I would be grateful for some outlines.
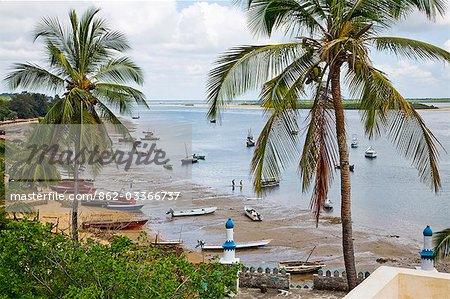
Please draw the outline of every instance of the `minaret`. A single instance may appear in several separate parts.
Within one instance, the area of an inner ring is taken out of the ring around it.
[[[435,270],[433,263],[434,251],[433,253],[432,242],[432,232],[431,227],[427,225],[423,232],[424,239],[424,243],[422,251],[420,252],[421,260],[421,265],[420,269],[423,270],[427,271],[431,271]]]
[[[236,246],[234,240],[233,234],[234,224],[232,220],[233,219],[228,219],[225,226],[226,228],[226,240],[222,246],[224,251],[223,256],[220,260],[221,265],[222,264],[230,264],[239,263],[239,258],[235,258],[235,250]]]

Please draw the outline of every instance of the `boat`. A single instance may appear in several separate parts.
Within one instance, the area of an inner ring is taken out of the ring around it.
[[[216,123],[216,119],[212,119],[211,121],[210,119],[210,123]]]
[[[180,235],[180,239],[178,240],[161,240],[159,239],[159,235],[158,233],[155,237],[155,241],[151,243],[154,245],[166,246],[181,245],[183,241],[181,238],[181,233]]]
[[[245,215],[251,219],[251,220],[256,221],[262,221],[263,219],[262,215],[253,208],[246,206],[244,208]]]
[[[283,269],[285,269],[287,273],[295,274],[299,274],[310,273],[315,272],[322,268],[326,266],[326,265],[318,261],[309,262],[305,261],[280,261],[278,264],[279,269],[285,268]]]
[[[354,172],[354,164],[350,164],[352,165],[349,165],[349,170],[352,172]],[[335,169],[341,169],[341,166],[339,165],[335,165]]]
[[[279,186],[280,183],[278,179],[272,178],[273,179],[269,179],[263,180],[261,182],[261,188],[270,188]]]
[[[147,131],[142,131],[142,133],[152,135],[154,134],[154,132],[149,130]]]
[[[82,223],[82,228],[84,229],[88,229],[92,228],[108,230],[138,230],[142,228],[148,220],[149,219],[142,219],[138,220],[131,220],[109,221],[87,221]]]
[[[352,138],[351,144],[351,148],[358,148],[359,146],[359,142],[356,134],[354,134]]]
[[[184,165],[196,163],[198,162],[198,159],[193,156],[189,156],[188,153],[187,148],[185,143],[185,147],[186,157],[182,159],[181,158],[182,165]]]
[[[372,159],[377,157],[377,152],[371,147],[369,147],[365,152],[365,156],[366,158],[370,158]]]
[[[59,186],[53,186],[49,187],[54,191],[60,193],[64,193],[71,194],[75,193],[75,186],[61,186],[57,185]],[[81,194],[93,194],[95,191],[97,189],[90,186],[78,186],[78,193]]]
[[[197,163],[198,161],[199,160],[193,157],[186,157],[182,159],[181,158],[182,165]]]
[[[205,160],[205,155],[203,155],[193,154],[193,158],[200,160]]]
[[[118,141],[121,142],[135,142],[136,140],[136,138],[133,138],[128,137],[124,138],[119,138]]]
[[[154,153],[163,152],[163,149],[159,148],[154,147],[156,148],[153,150]]]
[[[133,119],[139,119],[140,117],[139,112],[137,115],[133,115],[132,118]]]
[[[191,216],[196,216],[205,215],[213,213],[217,210],[217,207],[207,207],[203,208],[196,208],[181,210],[173,210],[172,208],[165,214],[171,214],[173,218],[174,217]]]
[[[322,206],[324,210],[330,211],[333,210],[333,205],[330,199],[327,198],[323,204]]]
[[[265,240],[253,241],[246,242],[242,242],[236,243],[236,249],[247,249],[260,248],[264,247],[269,244],[272,240],[273,239],[269,239]],[[201,246],[202,250],[223,250],[222,244],[205,244]]]
[[[171,164],[164,164],[163,167],[168,170],[172,170],[173,169],[173,165]]]
[[[146,134],[145,136],[140,138],[140,140],[145,141],[143,140],[152,141],[160,140],[160,138],[156,137],[155,138],[153,134]]]
[[[106,208],[114,210],[120,210],[127,211],[140,210],[145,205],[143,204],[118,204],[116,203],[112,204],[108,203],[108,204],[106,207]]]
[[[251,129],[249,129],[247,138],[246,142],[246,146],[248,147],[252,147],[255,146],[255,143]]]

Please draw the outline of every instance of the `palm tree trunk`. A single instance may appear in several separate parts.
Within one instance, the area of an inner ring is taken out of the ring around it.
[[[77,128],[78,132],[78,133],[76,137],[75,152],[74,171],[74,197],[72,205],[72,239],[76,241],[78,241],[78,203],[77,196],[79,192],[79,165],[78,156],[80,151],[81,143],[80,145],[81,137],[81,128]],[[80,125],[75,125],[78,126],[82,126]]]
[[[340,76],[340,65],[335,65],[330,68],[331,82],[331,89],[336,120],[336,131],[338,143],[341,171],[341,211],[342,233],[342,240],[344,260],[349,290],[350,290],[357,286],[357,275],[355,266],[354,251],[352,235],[351,204],[350,195],[351,191],[349,171],[349,159],[348,148],[346,138],[345,121],[344,110],[341,99]]]

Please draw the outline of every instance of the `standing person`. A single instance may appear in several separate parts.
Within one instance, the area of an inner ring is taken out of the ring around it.
[[[241,191],[243,187],[243,182],[244,181],[240,180],[240,187]]]

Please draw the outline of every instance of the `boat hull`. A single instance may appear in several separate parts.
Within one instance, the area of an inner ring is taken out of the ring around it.
[[[217,207],[212,207],[208,208],[195,209],[185,210],[180,210],[178,211],[171,209],[167,212],[173,216],[171,217],[180,217],[193,216],[197,216],[206,215],[214,213],[217,209]]]
[[[138,230],[142,228],[148,220],[146,219],[142,219],[144,220],[136,220],[114,221],[101,221],[97,222],[93,221],[83,222],[82,227],[84,229],[88,229],[92,228],[104,230]]]
[[[287,262],[279,262],[278,265],[279,269],[285,268],[286,272],[293,274],[297,274],[312,273],[317,271],[322,268],[327,266],[319,262],[309,262],[293,261],[289,261]]]
[[[141,204],[136,204],[132,205],[126,204],[109,204],[106,206],[108,209],[115,210],[129,211],[136,210],[140,210],[145,205]]]
[[[246,242],[236,243],[236,250],[252,249],[261,248],[267,246],[272,240],[273,239],[270,239],[266,240],[256,241]],[[222,245],[214,244],[209,245],[207,244],[208,245],[203,245],[202,249],[210,251],[215,250],[223,250],[223,249]]]

